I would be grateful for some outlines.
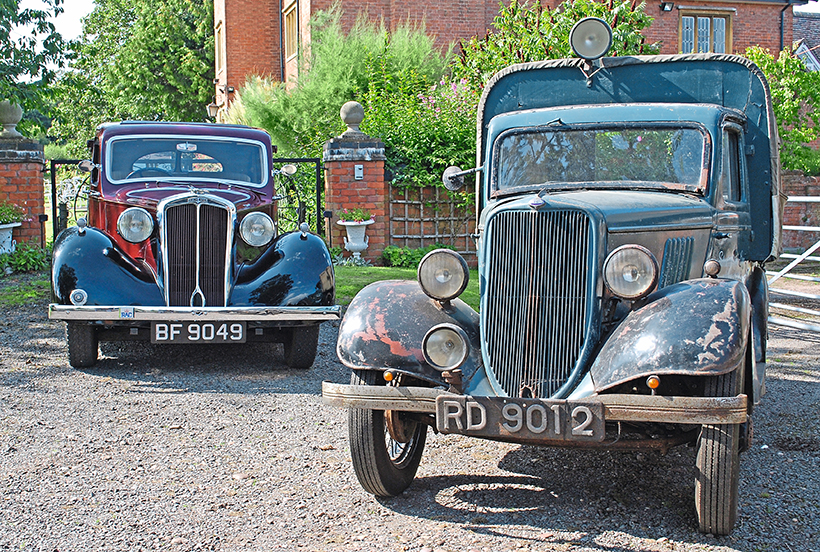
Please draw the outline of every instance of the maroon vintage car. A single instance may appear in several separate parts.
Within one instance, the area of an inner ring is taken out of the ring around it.
[[[85,368],[97,362],[99,340],[144,339],[158,344],[243,343],[250,341],[278,341],[284,343],[286,364],[296,368],[308,368],[315,358],[320,322],[339,317],[331,258],[323,240],[310,232],[306,222],[290,233],[279,231],[277,202],[285,197],[275,187],[276,175],[291,173],[293,166],[274,168],[270,138],[264,131],[240,126],[185,123],[126,122],[101,125],[90,145],[92,159],[79,165],[91,174],[87,217],[61,233],[55,241],[52,273],[53,303],[49,308],[49,318],[66,320],[70,365]]]

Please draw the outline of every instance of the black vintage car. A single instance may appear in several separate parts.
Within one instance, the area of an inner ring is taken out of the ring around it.
[[[498,73],[485,87],[478,111],[478,246],[480,314],[458,299],[469,277],[465,261],[452,251],[433,251],[420,263],[417,282],[381,282],[363,289],[352,302],[340,326],[337,350],[340,360],[353,371],[350,385],[324,383],[326,401],[349,408],[350,445],[354,469],[363,488],[378,496],[397,495],[411,484],[422,456],[427,430],[511,442],[560,447],[594,447],[609,450],[658,449],[694,442],[697,448],[695,503],[701,531],[726,535],[734,527],[738,505],[739,453],[751,445],[751,411],[765,391],[767,292],[764,263],[779,252],[781,207],[776,129],[767,82],[758,68],[742,57],[710,54],[645,57],[601,58],[608,28],[601,20],[585,20],[577,25],[583,36],[575,49],[581,58],[514,65]],[[445,185],[457,186],[466,172],[454,167],[445,172]]]
[[[96,364],[99,340],[144,340],[159,344],[243,343],[257,341],[283,342],[287,365],[305,369],[314,363],[320,322],[339,318],[331,258],[323,240],[310,232],[305,222],[295,231],[281,233],[277,220],[277,202],[284,197],[275,187],[276,175],[293,172],[294,166],[274,168],[269,134],[257,129],[228,125],[127,122],[101,125],[90,145],[92,159],[79,165],[91,174],[87,217],[61,233],[54,243],[52,277],[53,302],[49,307],[49,318],[66,320],[69,363],[77,368]]]

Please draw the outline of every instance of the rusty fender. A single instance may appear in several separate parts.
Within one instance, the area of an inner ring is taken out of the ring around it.
[[[418,283],[413,281],[382,281],[368,285],[359,292],[350,304],[340,325],[337,344],[337,355],[342,363],[351,369],[394,370],[439,385],[447,385],[441,377],[441,373],[426,362],[422,352],[422,343],[425,335],[433,326],[444,323],[456,324],[467,334],[471,351],[461,369],[465,379],[470,378],[481,365],[481,356],[479,336],[479,315],[459,298],[443,304],[426,296]]]
[[[649,296],[645,305],[629,314],[606,340],[590,370],[596,392],[601,392],[630,380],[651,375],[717,375],[729,372],[742,362],[747,345],[750,330],[751,300],[745,285],[732,280],[698,279],[672,285]]]

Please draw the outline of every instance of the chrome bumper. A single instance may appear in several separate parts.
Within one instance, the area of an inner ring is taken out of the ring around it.
[[[339,319],[341,310],[339,305],[316,307],[210,307],[204,308],[176,307],[128,306],[77,306],[49,304],[49,319],[119,323],[138,321],[235,321],[258,322],[319,322]]]
[[[596,395],[584,398],[584,402],[600,402],[604,409],[604,419],[608,422],[645,422],[700,425],[705,424],[743,424],[747,418],[747,396],[742,394],[735,397],[715,398],[612,394],[608,395]],[[337,384],[325,381],[322,385],[322,393],[325,403],[335,406],[351,408],[363,408],[375,410],[398,410],[436,414],[436,401],[439,396],[456,396],[445,390],[417,387],[398,387]]]

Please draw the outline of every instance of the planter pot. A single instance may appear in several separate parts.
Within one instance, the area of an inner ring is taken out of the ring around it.
[[[16,223],[0,224],[0,254],[15,252],[16,246],[16,241],[12,239],[12,232],[15,227],[21,226],[21,222],[14,222]]]
[[[353,221],[338,221],[336,223],[345,227],[347,236],[344,237],[345,249],[351,252],[355,258],[359,258],[362,252],[367,249],[369,243],[369,239],[366,235],[366,230],[367,226],[374,223],[373,219],[359,222]]]
[[[4,129],[0,133],[0,138],[17,138],[22,136],[16,129],[16,124],[20,122],[23,112],[22,107],[17,104],[11,104],[8,100],[0,101],[0,123]]]

